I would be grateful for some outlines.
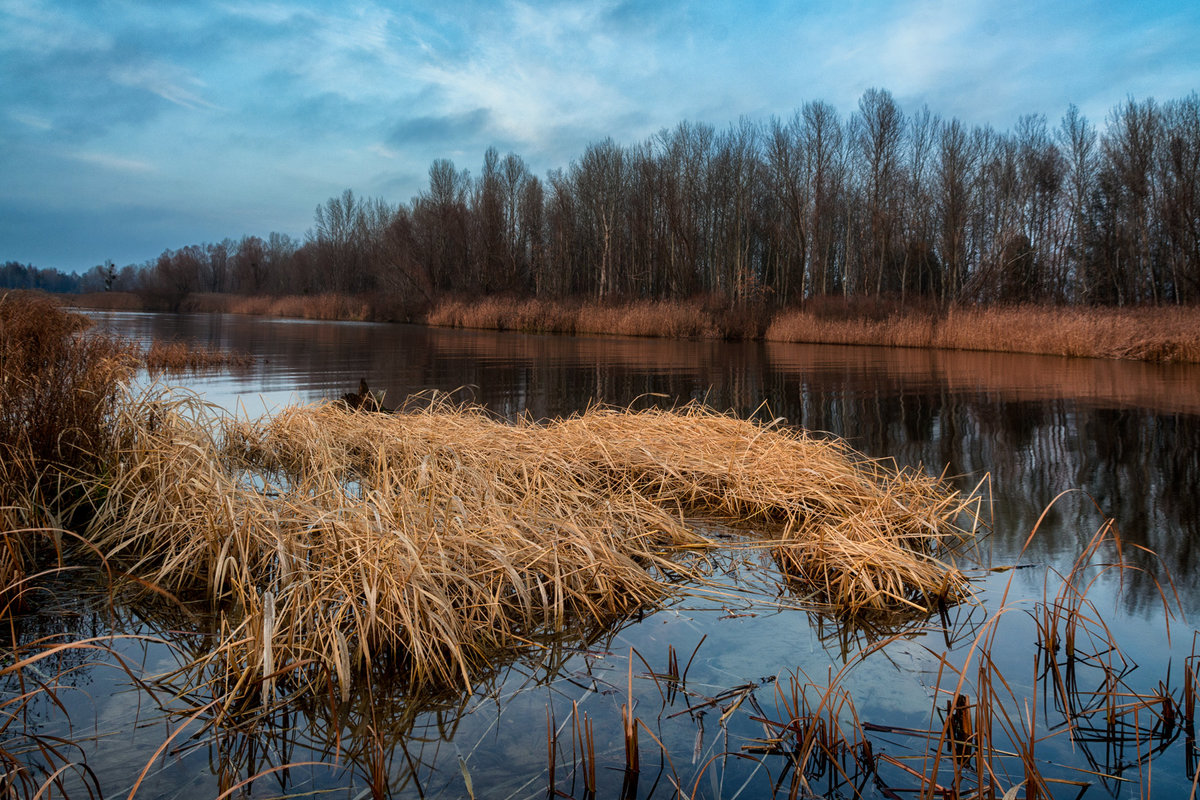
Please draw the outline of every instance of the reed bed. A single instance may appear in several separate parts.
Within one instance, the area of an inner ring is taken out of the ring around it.
[[[897,308],[883,318],[863,317],[830,318],[803,310],[784,312],[777,316],[767,331],[766,339],[776,341],[972,350],[1166,362],[1200,362],[1200,315],[1195,308],[1166,307],[1162,308],[1109,309],[1027,306],[982,308],[958,307],[941,314]]]
[[[145,353],[144,360],[151,374],[174,374],[228,368],[236,369],[250,367],[254,362],[253,357],[248,354],[218,349],[195,343],[179,341],[154,341]]]
[[[107,501],[89,529],[93,544],[132,573],[170,593],[203,593],[231,613],[217,656],[239,667],[242,690],[258,685],[269,695],[275,671],[302,662],[321,666],[347,694],[355,672],[380,661],[400,666],[414,685],[470,684],[474,670],[497,651],[527,643],[540,632],[581,620],[614,621],[661,599],[676,576],[698,578],[688,555],[716,545],[687,521],[692,514],[760,527],[784,568],[820,599],[849,614],[923,607],[959,599],[967,589],[962,573],[936,558],[940,549],[971,535],[954,524],[969,503],[927,477],[889,472],[838,444],[688,406],[681,410],[633,412],[602,409],[545,424],[500,422],[479,409],[440,404],[401,415],[355,412],[333,404],[294,407],[258,422],[219,417],[193,399],[167,398],[129,403],[124,412],[113,474],[105,479]]]
[[[6,614],[20,601],[20,581],[36,566],[40,541],[56,538],[78,510],[83,499],[76,476],[102,470],[120,381],[130,373],[136,361],[131,347],[110,337],[85,332],[89,324],[87,318],[61,310],[53,300],[40,294],[15,292],[0,294],[0,601]]]
[[[683,513],[718,518],[739,526],[754,525],[766,534],[783,573],[847,616],[907,608],[927,613],[941,602],[955,602],[967,589],[966,579],[940,558],[974,536],[955,524],[964,515],[973,521],[974,499],[949,490],[938,480],[913,470],[895,471],[882,462],[863,459],[838,440],[816,438],[799,431],[754,423],[714,413],[694,404],[675,411],[650,410],[633,413],[603,408],[548,426],[585,463],[600,468],[613,492],[634,494]]]
[[[376,292],[365,294],[354,294],[328,292],[317,294],[295,295],[238,295],[211,293],[190,294],[180,304],[179,310],[203,313],[229,313],[313,320],[336,320],[386,322],[412,322],[418,319],[427,304],[419,298],[392,293]]]
[[[623,302],[606,302],[488,297],[474,300],[446,299],[436,304],[425,317],[426,323],[434,326],[516,331],[530,333],[557,333],[577,335],[614,335],[644,337],[705,339],[760,339],[770,316],[762,307],[731,307],[722,300],[700,298],[685,300],[635,300]]]
[[[42,295],[0,294],[0,462],[6,463],[6,483],[18,487],[53,481],[58,470],[98,464],[104,458],[100,449],[106,441],[118,396],[118,383],[129,374],[135,362],[131,347],[110,337],[83,333],[91,325],[85,317],[60,310],[54,301]]]
[[[759,302],[738,305],[718,296],[658,301],[641,299],[605,301],[511,297],[421,299],[388,293],[365,295],[326,293],[317,295],[251,296],[216,294],[190,294],[178,310],[234,313],[321,320],[422,322],[435,326],[538,333],[614,335],[690,339],[762,339],[781,342],[951,349],[1200,364],[1200,314],[1195,307],[1166,306],[1127,308],[1022,305],[1012,306],[958,306],[945,310],[921,301],[900,302],[881,298],[812,298],[798,307],[778,309]],[[154,308],[154,302],[118,292],[75,296],[71,302],[84,307],[117,309]]]

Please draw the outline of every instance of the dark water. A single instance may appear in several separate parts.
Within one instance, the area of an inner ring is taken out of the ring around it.
[[[643,767],[633,797],[673,797],[679,781],[684,795],[761,797],[788,793],[787,756],[721,757],[767,735],[760,717],[785,722],[796,716],[788,701],[806,685],[825,687],[850,659],[843,681],[860,719],[894,727],[940,728],[947,683],[945,664],[969,661],[971,640],[997,618],[1002,593],[1013,610],[1002,613],[1002,646],[992,649],[1017,702],[1038,715],[1043,773],[1090,783],[1086,796],[1136,796],[1153,771],[1152,795],[1168,796],[1189,790],[1191,745],[1143,708],[1140,726],[1089,733],[1095,714],[1064,727],[1033,629],[1039,603],[1109,517],[1120,532],[1124,559],[1139,569],[1102,573],[1088,597],[1127,658],[1106,669],[1079,664],[1076,702],[1116,674],[1131,693],[1150,693],[1161,683],[1178,699],[1200,597],[1200,368],[1024,356],[843,347],[532,336],[369,324],[296,322],[228,316],[96,313],[99,325],[136,340],[185,339],[251,353],[258,359],[247,371],[175,380],[225,407],[253,414],[288,403],[336,397],[365,379],[391,403],[421,391],[446,391],[509,416],[554,417],[599,403],[676,405],[691,401],[840,436],[864,453],[948,475],[965,490],[985,481],[992,532],[984,542],[987,564],[1033,566],[1001,574],[979,573],[980,607],[953,610],[945,634],[905,630],[881,652],[859,662],[851,657],[858,648],[896,630],[865,631],[786,606],[786,593],[753,551],[728,555],[728,597],[687,598],[589,642],[575,636],[498,665],[472,693],[419,699],[381,687],[357,698],[333,721],[320,702],[253,732],[189,727],[149,771],[146,796],[207,796],[237,780],[287,762],[319,761],[336,766],[293,767],[254,781],[250,797],[317,792],[352,798],[367,790],[372,763],[382,766],[391,795],[467,797],[467,774],[477,797],[544,797],[547,786],[547,712],[562,729],[556,782],[560,791],[584,797],[569,744],[572,700],[594,718],[601,797],[621,794],[623,756],[619,710],[627,695],[630,648],[636,648],[632,682],[637,714],[666,746],[669,762],[645,732],[641,737]],[[151,692],[135,690],[118,669],[106,665],[77,672],[104,691],[82,691],[71,718],[93,733],[80,750],[108,793],[127,792],[138,772],[177,725]],[[155,631],[174,641],[189,624],[136,609],[98,610],[64,602],[25,624],[83,634],[112,630]],[[640,675],[665,671],[670,646],[686,661],[703,637],[687,679],[693,698],[664,697],[661,683]],[[813,791],[888,796],[869,778],[844,780],[831,765],[809,776]],[[119,647],[146,674],[179,660],[160,645],[130,639]],[[722,714],[736,694],[698,714],[678,713],[690,702],[754,683],[744,707]],[[879,733],[872,746],[902,760],[924,746],[906,735]],[[919,785],[885,763],[884,782],[901,790]],[[1051,784],[1056,796],[1076,796],[1077,785]],[[1018,764],[1003,787],[1024,779]]]

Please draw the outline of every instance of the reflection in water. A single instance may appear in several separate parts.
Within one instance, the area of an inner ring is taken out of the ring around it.
[[[1193,545],[1200,528],[1200,368],[1036,357],[871,348],[534,336],[431,329],[396,325],[296,322],[225,316],[97,314],[95,318],[130,339],[187,338],[260,357],[251,371],[183,380],[216,404],[247,408],[338,397],[365,380],[392,405],[416,391],[450,391],[508,417],[546,418],[578,412],[592,403],[678,405],[697,398],[713,407],[840,435],[867,455],[948,474],[964,490],[989,477],[992,563],[1047,564],[1065,573],[1108,514],[1116,519],[1125,541],[1124,556],[1145,569],[1122,572],[1124,613],[1104,620],[1142,662],[1129,678],[1150,690],[1182,662],[1165,648],[1159,585],[1170,571],[1186,612],[1200,608],[1200,577]],[[865,720],[927,730],[954,677],[940,650],[960,659],[993,617],[981,606],[962,606],[924,627],[851,626],[788,606],[790,595],[760,550],[731,550],[713,568],[725,592],[684,598],[626,627],[537,642],[519,658],[495,665],[473,693],[415,698],[378,675],[346,704],[312,696],[262,725],[247,727],[229,716],[208,729],[192,722],[169,757],[186,761],[202,794],[289,761],[333,763],[275,773],[254,794],[363,793],[381,770],[394,797],[466,796],[465,764],[479,797],[545,797],[548,712],[561,734],[559,787],[582,797],[574,753],[565,751],[575,702],[596,724],[601,796],[618,796],[622,780],[621,708],[632,686],[637,712],[675,759],[651,762],[645,737],[638,797],[674,797],[673,771],[702,797],[730,796],[753,777],[758,762],[734,757],[704,772],[702,765],[764,733],[753,717],[774,718],[797,675],[820,686],[866,645],[887,642],[886,649],[855,666],[841,682]],[[1004,616],[1008,639],[990,655],[1016,691],[1038,693],[1042,710],[1064,701],[1034,660],[1037,634],[1029,608],[1045,597],[1045,571],[1030,569],[981,577],[981,592],[994,602],[1009,583],[1021,609]],[[126,607],[122,630],[164,634],[185,654],[148,647],[140,662],[160,670],[205,652],[218,620]],[[129,786],[109,776],[136,773],[181,715],[128,711],[106,718],[120,730],[159,730],[122,749],[100,735],[89,758],[110,786]],[[1050,736],[1040,744],[1058,764],[1081,760],[1107,772],[1130,768],[1129,753],[1111,749],[1112,738],[1102,731],[1097,743]],[[1160,747],[1174,749],[1155,765],[1155,786],[1187,790],[1191,778],[1170,732],[1159,731]],[[687,712],[709,697],[746,697],[741,714]],[[681,692],[666,692],[668,647],[691,667]],[[178,769],[152,772],[146,795],[179,793]],[[76,635],[104,630],[105,620],[83,615]],[[1091,697],[1096,682],[1079,666],[1079,695]],[[1051,500],[1075,489],[1056,501],[1023,554],[1021,549]],[[1117,594],[1103,582],[1092,591],[1098,604]],[[1104,780],[1102,794],[1119,795],[1122,785]],[[783,768],[784,755],[765,756],[772,771]],[[1130,544],[1142,544],[1161,554],[1161,563]],[[29,623],[28,637],[57,622]],[[882,745],[900,753],[907,744],[893,738]]]
[[[227,407],[263,393],[271,403],[339,397],[364,379],[392,403],[417,391],[448,391],[510,417],[527,414],[537,419],[574,413],[597,401],[620,406],[677,405],[697,398],[718,409],[763,418],[782,416],[791,424],[840,436],[868,455],[948,473],[966,490],[990,475],[995,532],[991,544],[996,563],[1012,562],[1047,505],[1063,491],[1080,490],[1056,502],[1022,560],[1058,564],[1063,570],[1107,514],[1114,517],[1125,540],[1157,551],[1178,583],[1187,610],[1200,608],[1200,572],[1193,543],[1200,539],[1200,365],[1167,365],[1020,355],[858,347],[526,335],[376,324],[303,322],[232,316],[98,313],[94,317],[122,335],[141,340],[187,338],[224,348],[252,352],[263,360],[249,373],[187,381]],[[1164,576],[1155,563],[1140,579],[1148,591]],[[1125,596],[1131,608],[1154,598],[1132,591]]]

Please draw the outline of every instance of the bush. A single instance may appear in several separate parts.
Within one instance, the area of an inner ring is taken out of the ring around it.
[[[0,461],[3,465],[0,486],[0,503],[7,505],[30,490],[46,489],[63,474],[95,468],[100,462],[120,383],[135,363],[132,347],[105,335],[83,334],[90,323],[84,316],[64,311],[47,296],[10,293],[0,296]]]

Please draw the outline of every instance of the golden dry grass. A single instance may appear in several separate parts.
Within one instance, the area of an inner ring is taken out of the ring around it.
[[[538,333],[585,334],[698,339],[762,339],[779,342],[954,349],[1153,361],[1200,363],[1200,308],[1175,306],[1123,308],[1020,306],[956,307],[944,312],[918,301],[909,305],[871,298],[820,298],[807,301],[802,307],[773,310],[763,305],[735,306],[718,297],[655,301],[651,300],[605,301],[509,297],[443,298],[431,305],[391,294],[353,295],[326,293],[318,295],[268,296],[193,294],[184,304],[186,310],[328,320],[424,322],[435,326]],[[131,296],[109,293],[77,296],[72,302],[92,308],[129,308]]]
[[[85,331],[90,324],[86,318],[60,309],[55,300],[37,293],[0,293],[0,598],[7,612],[13,590],[36,562],[38,539],[47,531],[65,526],[80,499],[76,476],[102,470],[120,381],[131,373],[136,355],[127,343]]]
[[[829,318],[802,310],[780,313],[767,331],[766,339],[775,341],[935,348],[1171,362],[1200,362],[1200,309],[1184,307],[1109,309],[1027,306],[985,308],[953,308],[943,316],[897,310],[884,318]]]
[[[427,325],[541,333],[587,334],[682,338],[725,338],[731,333],[723,328],[719,319],[700,300],[678,301],[637,300],[621,303],[608,303],[489,297],[475,300],[449,299],[437,304],[426,316]]]
[[[150,374],[192,372],[224,368],[244,368],[254,363],[253,357],[243,353],[222,350],[195,343],[176,341],[155,341],[150,346],[143,357]]]
[[[675,412],[596,410],[547,424],[500,422],[479,409],[444,406],[398,415],[348,411],[333,404],[291,408],[268,420],[249,422],[216,417],[193,400],[164,399],[128,405],[115,473],[105,481],[108,502],[93,523],[90,536],[100,551],[166,592],[204,593],[230,612],[226,634],[214,656],[235,667],[242,692],[285,664],[320,664],[346,693],[357,670],[382,661],[402,666],[415,686],[470,682],[476,668],[499,650],[522,646],[541,631],[583,620],[605,623],[655,602],[669,589],[669,576],[689,574],[694,564],[684,553],[706,550],[714,544],[686,520],[693,514],[759,528],[788,574],[847,614],[920,607],[961,596],[967,586],[960,572],[937,559],[942,547],[969,535],[954,525],[965,502],[931,479],[863,462],[842,445],[689,407]]]
[[[197,310],[203,310],[199,304],[206,302],[230,313],[237,313],[319,320],[341,320],[364,321],[373,319],[369,298],[335,293],[323,293],[316,295],[252,296],[229,298],[220,295],[198,298],[194,301],[197,305]]]
[[[145,303],[139,295],[131,292],[110,291],[108,292],[91,292],[56,296],[64,305],[99,310],[122,311],[135,311],[144,310]]]

